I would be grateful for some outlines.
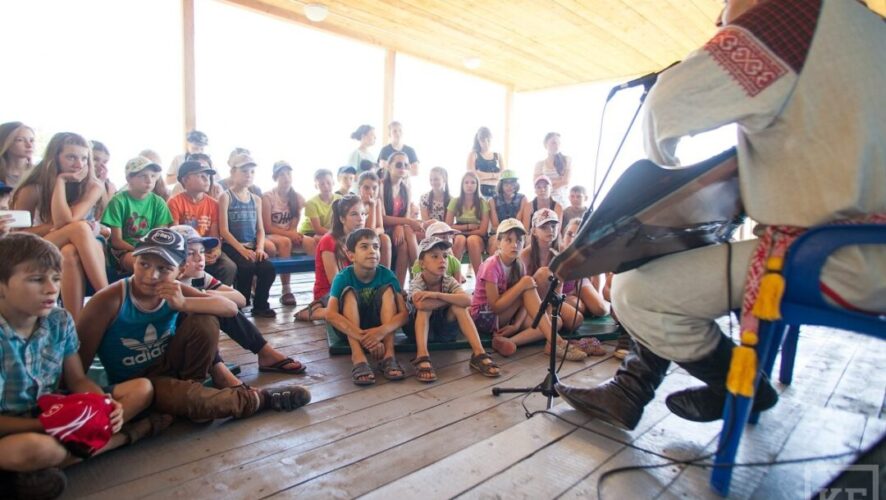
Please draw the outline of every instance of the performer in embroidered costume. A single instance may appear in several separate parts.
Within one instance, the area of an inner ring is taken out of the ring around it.
[[[596,388],[556,387],[560,395],[576,408],[621,427],[634,429],[672,360],[708,385],[671,394],[666,401],[672,412],[690,420],[709,421],[721,418],[726,392],[726,380],[734,345],[713,320],[744,304],[742,328],[753,328],[756,318],[750,315],[762,276],[768,265],[776,267],[789,242],[807,227],[841,221],[886,222],[886,105],[882,90],[886,81],[886,31],[882,19],[859,2],[843,0],[727,0],[722,17],[725,26],[706,45],[662,75],[648,97],[645,120],[645,142],[650,159],[664,165],[680,165],[674,154],[679,138],[731,123],[738,123],[738,156],[742,198],[749,216],[767,227],[762,239],[732,244],[730,274],[727,245],[705,247],[660,258],[616,277],[613,286],[613,307],[637,343],[612,380]],[[836,305],[874,313],[886,312],[886,248],[849,246],[831,256],[822,273],[822,292]],[[769,409],[778,397],[767,380],[762,380],[754,401],[754,412]],[[730,283],[732,303],[727,302]]]

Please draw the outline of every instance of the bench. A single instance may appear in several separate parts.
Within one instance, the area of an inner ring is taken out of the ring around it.
[[[297,254],[289,257],[274,257],[269,259],[278,274],[282,274],[302,272],[313,272],[315,269],[315,260],[314,258],[304,254]]]

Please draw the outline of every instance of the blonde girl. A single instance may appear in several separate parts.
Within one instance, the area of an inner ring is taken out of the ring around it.
[[[9,122],[0,124],[0,181],[9,186],[16,187],[28,174],[32,168],[32,158],[34,149],[35,135],[34,130],[20,122]]]
[[[86,279],[97,292],[108,285],[103,248],[95,237],[99,227],[95,215],[95,208],[105,190],[94,174],[90,145],[81,135],[66,132],[54,135],[48,145],[41,161],[15,192],[12,202],[13,209],[30,211],[34,226],[25,230],[34,233],[53,243],[60,249],[63,256],[61,294],[65,307],[76,320],[82,308]]]
[[[451,199],[447,208],[446,223],[455,230],[463,233],[454,237],[453,255],[460,260],[467,248],[473,272],[477,272],[482,261],[482,253],[485,248],[489,221],[489,217],[487,205],[480,195],[479,189],[480,181],[476,173],[468,172],[462,177],[459,197]]]

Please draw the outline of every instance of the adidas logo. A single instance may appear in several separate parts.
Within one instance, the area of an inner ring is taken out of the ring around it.
[[[158,337],[157,331],[153,324],[149,324],[146,329],[143,342],[136,339],[124,338],[121,339],[122,344],[131,350],[138,352],[130,356],[125,356],[122,360],[123,366],[137,366],[148,362],[161,356],[165,351],[166,346],[171,337],[169,330]]]

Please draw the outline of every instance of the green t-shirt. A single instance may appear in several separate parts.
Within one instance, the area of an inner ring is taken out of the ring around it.
[[[455,224],[480,224],[482,216],[488,212],[488,207],[485,201],[481,200],[480,207],[481,205],[481,214],[478,218],[476,211],[476,207],[472,207],[470,210],[466,210],[460,215],[456,213],[457,204],[460,199],[456,197],[451,199],[446,212],[455,214]]]
[[[101,223],[111,228],[121,228],[123,240],[134,246],[142,238],[152,229],[170,225],[173,221],[170,211],[162,198],[154,193],[150,193],[144,198],[140,200],[133,198],[128,191],[121,191],[112,197],[102,216]]]
[[[460,271],[461,267],[461,262],[457,258],[450,254],[447,254],[447,262],[446,275],[450,276],[454,276]],[[421,272],[421,266],[419,260],[416,260],[412,268],[411,272],[412,276],[418,276]]]
[[[355,290],[359,302],[364,305],[370,304],[377,290],[386,285],[391,285],[395,292],[400,293],[401,289],[399,282],[393,272],[387,268],[381,265],[377,266],[375,274],[373,278],[370,282],[363,282],[358,279],[354,271],[353,265],[350,265],[339,272],[332,281],[330,292],[330,297],[335,297],[340,300],[343,292],[347,287],[351,287]]]
[[[298,228],[298,232],[305,235],[314,235],[314,230],[310,219],[313,217],[319,218],[321,226],[330,231],[332,227],[332,203],[336,200],[341,198],[341,195],[334,193],[332,199],[328,204],[321,199],[319,195],[313,197],[306,201],[304,211],[304,216],[301,221]]]

